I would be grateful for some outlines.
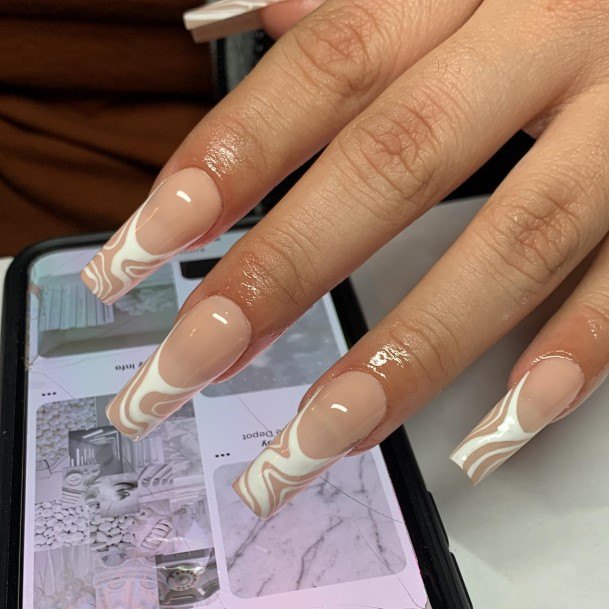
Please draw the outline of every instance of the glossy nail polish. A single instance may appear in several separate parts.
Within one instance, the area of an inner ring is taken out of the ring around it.
[[[576,398],[584,384],[584,375],[577,364],[565,357],[553,356],[540,360],[523,377],[472,431],[456,449],[450,457],[468,476],[474,484],[479,483],[509,458],[552,421]]]
[[[177,253],[183,250],[208,231],[217,220],[222,210],[220,194],[212,179],[201,169],[188,168],[177,172],[161,183],[143,204],[94,257],[81,273],[81,278],[97,298],[106,304],[111,304],[151,274]]]
[[[295,494],[304,488],[325,470],[355,447],[375,429],[386,414],[386,398],[380,383],[370,374],[358,371],[349,371],[336,377],[318,391],[274,440],[261,453],[235,482],[233,488],[250,509],[259,517],[266,518],[270,516]]]
[[[108,406],[106,412],[109,420],[123,434],[134,440],[141,439],[190,399],[235,363],[248,346],[251,336],[250,325],[245,315],[233,301],[221,296],[210,296],[197,304],[178,322],[164,341]]]

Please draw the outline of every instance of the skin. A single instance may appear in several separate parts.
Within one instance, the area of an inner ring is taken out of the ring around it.
[[[220,294],[239,304],[252,326],[252,344],[221,380],[235,374],[324,294],[476,170],[514,133],[523,128],[538,140],[446,254],[406,298],[312,386],[309,396],[330,378],[348,370],[365,370],[379,380],[387,394],[388,415],[357,450],[377,444],[553,292],[587,256],[589,267],[574,290],[515,365],[508,385],[513,386],[540,358],[559,353],[579,363],[587,381],[569,413],[605,378],[609,356],[609,144],[609,0],[435,0],[367,2],[363,0],[328,0],[306,18],[310,3],[291,2],[267,8],[264,18],[270,31],[283,36],[249,77],[194,129],[163,169],[157,182],[186,167],[199,167],[210,174],[222,194],[224,211],[198,245],[214,239],[254,206],[260,198],[292,170],[327,144],[319,160],[275,209],[225,256],[184,304],[182,314],[207,295]]]

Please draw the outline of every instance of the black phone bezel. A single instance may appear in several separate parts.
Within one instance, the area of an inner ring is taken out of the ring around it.
[[[64,249],[99,245],[109,237],[107,233],[48,240],[26,249],[15,258],[7,272],[5,282],[2,325],[0,420],[0,609],[21,609],[22,587],[23,535],[26,429],[27,406],[26,401],[26,333],[28,281],[29,266],[40,256]],[[450,552],[448,540],[432,497],[426,488],[406,433],[401,427],[382,443],[381,448],[417,557],[432,609],[462,609],[471,607],[471,603],[454,557]],[[366,332],[367,328],[355,294],[348,279],[335,288],[331,293],[347,343],[351,346]],[[251,227],[259,219],[249,217],[236,224],[235,230]]]

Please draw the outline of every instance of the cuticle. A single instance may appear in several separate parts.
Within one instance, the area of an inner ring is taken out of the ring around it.
[[[529,371],[542,361],[555,357],[566,359],[570,361],[577,366],[581,373],[582,377],[582,384],[579,391],[569,406],[565,407],[565,411],[574,410],[574,404],[578,404],[582,395],[584,395],[589,382],[587,377],[581,364],[572,352],[562,349],[555,349],[538,356],[532,360],[531,365],[527,367],[527,371]]]
[[[359,442],[347,453],[348,456],[352,455],[354,451],[359,451],[361,446],[365,445],[368,440],[375,435],[375,434],[380,428],[384,426],[389,416],[389,398],[388,393],[382,381],[377,377],[380,376],[385,377],[376,372],[372,373],[369,368],[354,367],[346,370],[340,373],[355,371],[367,374],[373,378],[379,383],[385,399],[385,410],[382,417],[375,427]]]
[[[210,227],[199,238],[192,241],[190,245],[199,239],[203,239],[208,235],[214,234],[216,227],[220,222],[224,215],[225,208],[224,201],[224,193],[219,183],[221,176],[212,171],[210,167],[206,163],[206,168],[199,166],[187,166],[182,169],[188,169],[190,168],[198,170],[204,173],[209,179],[219,193],[219,197],[220,209],[216,219]]]
[[[213,296],[217,296],[225,299],[231,302],[240,310],[247,322],[249,333],[249,337],[247,346],[238,358],[230,367],[217,377],[211,381],[210,385],[220,384],[229,380],[244,368],[239,364],[249,351],[254,343],[254,334],[251,321],[246,313],[240,303],[220,292],[214,291],[215,292],[204,293],[198,302],[196,303],[178,319],[178,321],[187,315],[195,307],[201,302]]]
[[[566,350],[560,349],[555,349],[542,354],[532,359],[530,365],[526,368],[529,370],[542,361],[549,359],[553,357],[558,357],[563,359],[567,359],[579,367],[583,375],[583,368],[581,364],[572,352]]]

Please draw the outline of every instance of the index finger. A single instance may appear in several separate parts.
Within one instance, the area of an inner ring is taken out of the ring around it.
[[[97,296],[110,304],[151,273],[175,253],[198,241],[205,234],[205,241],[213,239],[251,209],[268,191],[322,147],[348,122],[385,89],[388,84],[419,58],[458,28],[480,1],[472,0],[457,3],[441,0],[406,4],[401,0],[391,0],[370,5],[362,0],[330,0],[293,28],[274,46],[246,80],[199,123],[165,166],[157,182],[161,184],[123,228],[121,234],[100,251],[84,272],[83,279]]]

